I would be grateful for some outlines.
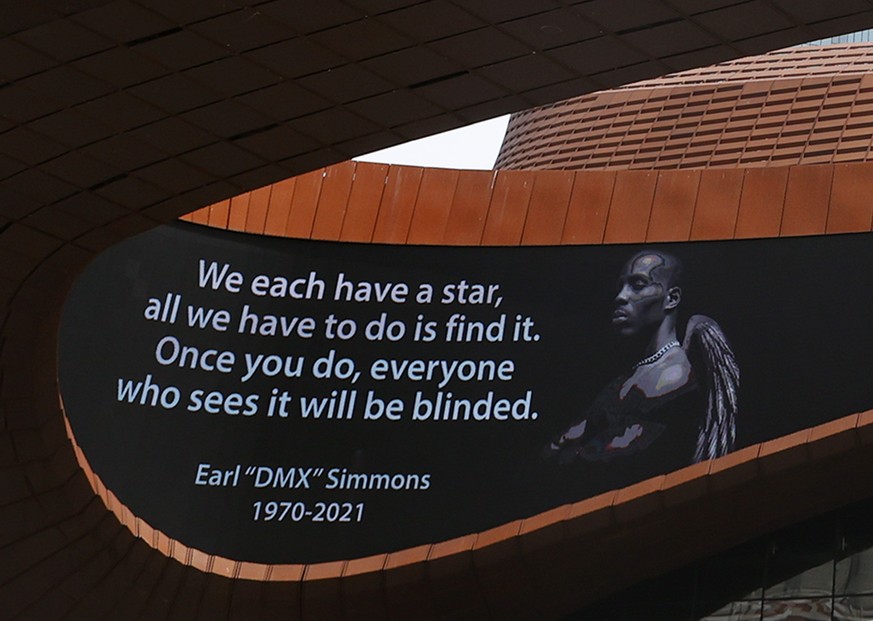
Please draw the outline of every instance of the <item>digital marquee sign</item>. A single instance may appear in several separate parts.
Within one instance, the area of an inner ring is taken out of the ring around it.
[[[641,245],[481,248],[392,246],[288,240],[211,230],[179,222],[128,240],[102,254],[82,275],[67,301],[61,326],[59,372],[65,410],[77,440],[97,475],[138,517],[188,546],[235,560],[271,563],[307,563],[361,557],[473,533],[873,406],[873,332],[868,319],[873,300],[870,235]]]

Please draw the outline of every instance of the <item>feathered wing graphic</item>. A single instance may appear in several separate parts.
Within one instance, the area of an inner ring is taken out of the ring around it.
[[[701,315],[694,315],[688,321],[683,347],[699,380],[706,391],[707,405],[705,417],[700,426],[694,457],[694,463],[723,456],[734,448],[736,437],[736,416],[738,408],[739,367],[733,352],[720,326],[711,318]]]

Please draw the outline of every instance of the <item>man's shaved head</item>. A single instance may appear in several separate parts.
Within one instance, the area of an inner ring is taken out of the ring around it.
[[[612,324],[619,334],[626,336],[646,336],[664,327],[671,327],[675,325],[675,311],[681,299],[681,289],[678,285],[682,271],[682,264],[676,256],[656,250],[644,250],[634,255],[625,265],[619,278],[617,295],[614,301]]]
[[[639,271],[648,273],[652,279],[661,283],[666,289],[680,285],[683,271],[683,264],[676,256],[659,250],[643,250],[634,255],[627,263],[624,270],[625,274]]]

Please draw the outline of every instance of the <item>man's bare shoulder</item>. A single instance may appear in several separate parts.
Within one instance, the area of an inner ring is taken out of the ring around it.
[[[648,398],[656,398],[670,393],[687,385],[691,378],[691,365],[682,347],[675,347],[654,363],[639,366],[622,386],[620,395],[623,399],[631,389],[637,388]]]

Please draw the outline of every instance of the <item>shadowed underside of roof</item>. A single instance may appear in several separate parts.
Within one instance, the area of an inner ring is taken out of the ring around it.
[[[657,76],[863,28],[873,23],[870,0],[537,0],[328,0],[308,4],[287,0],[180,3],[170,0],[80,0],[69,2],[18,0],[4,4],[0,50],[0,112],[0,190],[7,218],[27,221],[53,235],[60,232],[43,222],[50,218],[106,224],[133,212],[153,220],[161,220],[278,180],[373,150],[490,117]],[[86,235],[82,223],[69,223],[65,235]],[[100,243],[94,235],[87,235],[90,246]]]

